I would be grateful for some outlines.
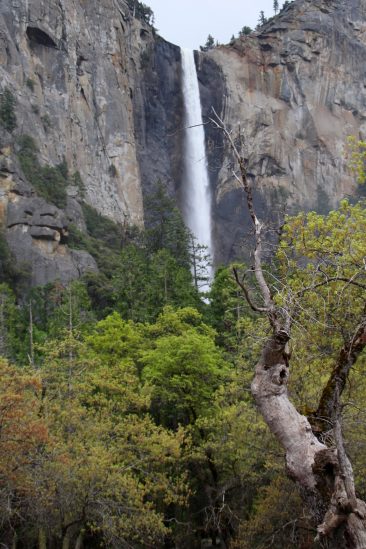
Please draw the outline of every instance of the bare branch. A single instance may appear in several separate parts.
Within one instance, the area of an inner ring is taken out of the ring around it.
[[[247,205],[254,229],[255,233],[254,264],[254,273],[261,293],[264,301],[265,307],[261,312],[266,312],[272,327],[275,332],[281,329],[278,319],[274,302],[268,285],[265,279],[262,266],[262,255],[263,251],[262,244],[262,237],[263,225],[257,217],[253,197],[252,188],[248,180],[247,175],[246,162],[241,152],[237,147],[230,132],[227,129],[223,121],[213,108],[214,117],[209,119],[215,126],[223,132],[228,141],[238,163],[240,172],[240,179],[235,172],[234,176],[244,189]],[[254,311],[259,309],[254,307],[254,310],[247,291],[239,284],[249,304]]]
[[[324,420],[321,418],[331,419],[334,413],[336,407],[337,395],[340,397],[344,389],[349,372],[366,346],[366,318],[364,318],[355,331],[353,335],[347,343],[342,348],[327,384],[323,391],[318,408],[314,415],[315,423],[320,431],[324,431]]]
[[[340,277],[334,276],[336,277],[329,277],[324,281],[302,289],[295,293],[296,298],[297,297],[302,297],[306,292],[314,290],[318,288],[326,285],[330,282],[344,282],[348,285],[353,285],[365,290],[366,290],[366,285],[359,283],[354,280],[344,277]]]
[[[253,311],[261,313],[268,313],[268,309],[264,307],[260,307],[255,305],[252,300],[251,298],[248,290],[241,280],[240,280],[238,272],[236,268],[234,266],[233,271],[236,282],[241,289],[242,290],[246,300]]]

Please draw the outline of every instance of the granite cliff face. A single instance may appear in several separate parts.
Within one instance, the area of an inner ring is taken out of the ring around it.
[[[84,186],[85,200],[103,214],[117,221],[140,225],[144,222],[139,166],[135,139],[133,94],[139,95],[140,59],[151,36],[151,29],[132,16],[125,2],[110,0],[78,1],[60,0],[6,0],[0,4],[0,77],[2,90],[9,89],[16,99],[17,127],[10,135],[2,130],[0,143],[2,164],[0,184],[1,200],[1,222],[7,229],[7,239],[17,258],[29,263],[32,273],[32,283],[37,284],[57,278],[64,280],[74,278],[86,269],[95,268],[95,262],[88,254],[72,251],[67,246],[67,226],[71,221],[83,229],[82,216],[77,188],[68,188],[68,204],[64,212],[34,197],[34,191],[24,177],[17,161],[17,139],[22,135],[31,135],[39,149],[42,164],[55,166],[65,159],[70,171],[79,173]]]
[[[297,0],[258,33],[237,40],[231,47],[216,48],[205,54],[222,69],[226,89],[223,116],[225,123],[236,133],[239,126],[245,142],[245,154],[249,161],[249,172],[259,190],[258,203],[266,216],[280,210],[285,202],[290,213],[302,209],[313,209],[324,212],[336,206],[341,197],[356,194],[354,178],[348,169],[344,152],[347,136],[366,139],[366,0]],[[214,221],[218,260],[226,261],[237,252],[237,245],[248,229],[244,222],[247,218],[240,191],[231,173],[232,164],[230,151],[226,149],[223,156],[225,160],[215,182],[215,204]]]
[[[0,222],[10,246],[17,259],[30,265],[32,284],[41,284],[57,278],[66,281],[97,268],[94,260],[88,253],[70,249],[68,245],[68,228],[71,223],[85,231],[81,204],[84,200],[99,212],[121,223],[143,225],[145,199],[159,178],[179,203],[182,168],[183,101],[181,87],[180,49],[155,34],[149,25],[134,17],[125,0],[3,0],[0,5],[0,93],[9,89],[16,101],[17,127],[11,132],[0,126]],[[366,138],[366,35],[365,0],[296,0],[259,32],[208,52],[196,54],[203,110],[206,120],[212,115],[212,105],[234,132],[240,126],[244,134],[250,174],[256,181],[258,202],[266,215],[287,203],[290,212],[301,208],[323,210],[333,207],[342,196],[355,193],[353,177],[348,173],[343,151],[347,135]],[[207,123],[206,140],[214,202],[213,211],[217,263],[234,257],[247,227],[242,195],[232,176],[232,157],[219,132]],[[66,206],[60,209],[39,196],[22,171],[19,161],[19,138],[22,134],[32,136],[38,148],[41,165],[57,166],[65,159],[70,173],[79,174],[84,189],[69,183]]]

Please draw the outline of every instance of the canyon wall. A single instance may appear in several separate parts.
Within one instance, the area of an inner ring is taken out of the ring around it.
[[[85,251],[71,249],[67,238],[70,224],[85,232],[82,203],[86,202],[102,214],[122,224],[144,225],[144,202],[159,179],[165,184],[170,195],[181,198],[183,107],[179,48],[159,37],[151,26],[135,17],[125,0],[2,0],[0,7],[0,92],[10,91],[15,100],[17,127],[9,130],[0,125],[0,224],[15,258],[29,266],[32,285],[41,284],[58,278],[67,281],[97,267],[93,258]],[[366,35],[365,0],[296,0],[259,31],[231,43],[196,55],[204,118],[208,123],[214,107],[234,134],[240,126],[244,138],[249,174],[257,186],[256,199],[264,215],[272,219],[286,207],[289,212],[305,209],[329,210],[344,196],[357,194],[353,176],[348,172],[344,149],[346,136],[366,137]],[[246,238],[248,221],[241,192],[232,175],[232,156],[220,132],[209,123],[205,124],[207,152],[214,201],[213,214],[216,263],[225,262],[241,253],[241,241]],[[40,166],[56,166],[66,162],[70,174],[66,206],[58,207],[40,196],[22,171],[19,161],[21,136],[31,136],[38,149]]]
[[[345,148],[347,136],[366,139],[366,0],[299,0],[292,3],[257,33],[236,40],[232,45],[216,48],[203,55],[216,63],[222,69],[225,91],[222,117],[234,136],[240,131],[244,144],[244,153],[248,161],[248,173],[258,191],[257,201],[264,217],[270,221],[283,212],[293,213],[302,209],[326,212],[335,207],[341,198],[348,195],[354,196],[365,191],[356,188],[354,177],[348,169]],[[226,145],[223,155],[219,144],[217,150],[224,160],[219,173],[213,183],[215,195],[214,219],[217,260],[225,262],[240,252],[240,242],[246,239],[249,221],[241,192],[232,174],[232,154]]]

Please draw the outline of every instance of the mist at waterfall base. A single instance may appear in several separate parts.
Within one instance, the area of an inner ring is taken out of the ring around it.
[[[182,188],[183,202],[183,214],[188,227],[197,240],[198,244],[206,246],[209,257],[213,257],[211,217],[211,194],[207,166],[204,129],[202,122],[202,113],[198,81],[193,50],[181,49],[182,69],[182,79],[185,119],[184,148],[184,171]],[[208,273],[209,281],[199,288],[201,292],[209,291],[213,273],[212,266],[208,266]]]

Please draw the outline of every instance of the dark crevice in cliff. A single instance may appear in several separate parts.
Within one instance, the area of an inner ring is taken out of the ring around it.
[[[181,83],[181,63],[180,48],[158,37],[141,55],[141,90],[136,90],[133,95],[135,124],[135,133],[138,144],[138,157],[140,169],[144,201],[146,205],[146,199],[159,180],[163,183],[170,196],[175,196],[179,190],[182,167],[182,138],[183,116],[183,105]]]
[[[206,144],[206,152],[212,196],[213,241],[215,253],[213,259],[216,264],[221,261],[220,244],[220,237],[218,229],[215,225],[215,221],[218,217],[217,206],[215,198],[217,191],[219,173],[224,161],[224,152],[223,133],[214,126],[210,121],[214,116],[215,111],[221,117],[224,113],[224,102],[227,92],[225,86],[225,79],[222,71],[215,61],[205,54],[196,52],[196,57],[197,71],[200,89],[203,122],[204,124]]]
[[[51,37],[51,36],[41,29],[37,27],[28,26],[26,32],[28,38],[32,44],[36,44],[50,48],[54,48],[57,49],[57,45],[55,41]]]

